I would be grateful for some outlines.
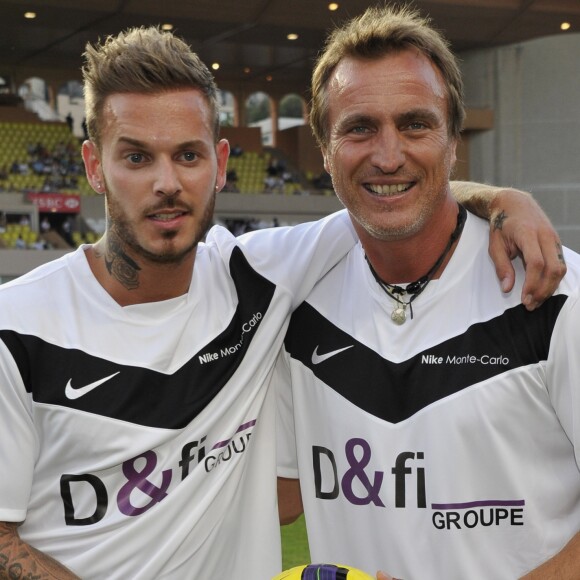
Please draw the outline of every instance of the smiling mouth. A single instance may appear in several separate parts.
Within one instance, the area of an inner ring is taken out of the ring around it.
[[[398,194],[407,191],[415,184],[411,183],[404,183],[406,184],[382,185],[366,184],[365,187],[368,191],[376,195],[383,196],[389,196]]]
[[[153,219],[159,221],[170,221],[186,214],[186,212],[182,211],[177,211],[169,213],[158,213],[150,215],[150,219]]]

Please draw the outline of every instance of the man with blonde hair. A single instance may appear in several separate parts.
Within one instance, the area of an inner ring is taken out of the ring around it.
[[[84,72],[87,122],[90,139],[83,144],[83,157],[91,187],[105,196],[107,228],[103,238],[0,288],[0,384],[4,430],[0,442],[0,577],[111,579],[237,578],[266,580],[280,570],[280,544],[276,494],[273,398],[266,386],[291,312],[313,285],[355,241],[347,215],[336,215],[317,223],[267,231],[240,241],[218,226],[203,240],[212,220],[216,194],[225,184],[229,144],[219,137],[217,90],[210,72],[182,40],[151,27],[129,30],[86,50]]]
[[[107,227],[103,238],[0,288],[0,397],[3,417],[0,443],[0,578],[169,579],[225,579],[266,580],[280,570],[280,543],[276,500],[274,427],[275,401],[268,384],[291,312],[321,278],[357,241],[346,212],[340,212],[319,222],[261,232],[238,239],[219,226],[209,232],[216,194],[225,184],[229,144],[219,137],[217,89],[208,69],[181,39],[153,28],[131,29],[86,50],[84,70],[88,138],[82,149],[88,180],[105,199]],[[515,237],[534,254],[539,246],[536,233],[524,237],[516,225]],[[535,283],[535,298],[541,301],[552,285],[552,280]],[[544,218],[538,218],[539,232],[550,231]],[[532,268],[537,282],[545,268]]]
[[[280,400],[280,469],[286,491],[301,491],[312,561],[341,562],[372,572],[380,568],[404,580],[577,579],[580,568],[580,361],[577,351],[580,340],[580,257],[555,243],[551,250],[569,269],[555,295],[531,313],[520,302],[524,271],[518,262],[514,291],[505,294],[492,276],[493,266],[481,238],[488,225],[458,205],[449,185],[463,114],[463,91],[459,68],[445,41],[415,9],[371,8],[332,33],[314,69],[312,123],[336,192],[347,209],[360,241],[316,286],[305,302],[293,313],[275,378]]]

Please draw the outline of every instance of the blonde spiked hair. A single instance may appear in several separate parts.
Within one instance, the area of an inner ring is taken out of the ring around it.
[[[215,141],[219,140],[219,119],[218,90],[212,75],[206,66],[184,41],[168,32],[164,32],[156,27],[140,27],[126,30],[115,36],[108,36],[104,42],[95,45],[87,44],[84,55],[85,63],[82,69],[84,82],[85,112],[87,127],[90,139],[99,147],[100,143],[101,116],[105,99],[111,94],[122,93],[140,93],[151,94],[185,88],[199,89],[206,97],[212,113]]]

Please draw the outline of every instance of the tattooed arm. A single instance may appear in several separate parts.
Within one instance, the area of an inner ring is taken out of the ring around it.
[[[10,580],[17,578],[24,580],[74,580],[80,578],[65,567],[49,556],[37,550],[20,539],[17,530],[19,523],[0,522],[0,580]]]
[[[526,276],[522,292],[522,302],[529,311],[537,307],[553,293],[566,272],[566,266],[562,250],[561,242],[550,221],[537,202],[527,193],[514,189],[496,187],[468,182],[450,182],[453,196],[468,209],[477,215],[490,221],[490,239],[489,252],[495,264],[497,274],[502,284],[502,289],[507,292],[512,289],[515,279],[511,259],[521,255],[526,269]]]

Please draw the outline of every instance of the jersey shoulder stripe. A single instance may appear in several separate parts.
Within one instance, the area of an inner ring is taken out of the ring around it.
[[[465,332],[433,346],[399,363],[387,360],[332,323],[306,301],[293,314],[285,341],[285,348],[291,357],[306,367],[321,381],[361,409],[391,423],[397,423],[405,420],[432,403],[507,371],[547,360],[551,335],[559,313],[567,298],[564,294],[551,297],[540,309],[528,313],[522,305],[508,309],[493,319],[471,325]],[[330,352],[330,357],[320,356]]]
[[[261,323],[265,317],[275,292],[275,285],[253,269],[240,249],[235,247],[228,264],[240,300],[227,327],[213,340],[208,343],[173,374],[166,374],[149,369],[120,364],[74,349],[52,344],[36,336],[20,333],[13,330],[0,330],[0,337],[10,352],[18,367],[25,388],[36,402],[67,407],[151,427],[175,429],[183,428],[204,409],[233,376],[244,358]],[[211,365],[206,364],[208,357],[215,357]]]

